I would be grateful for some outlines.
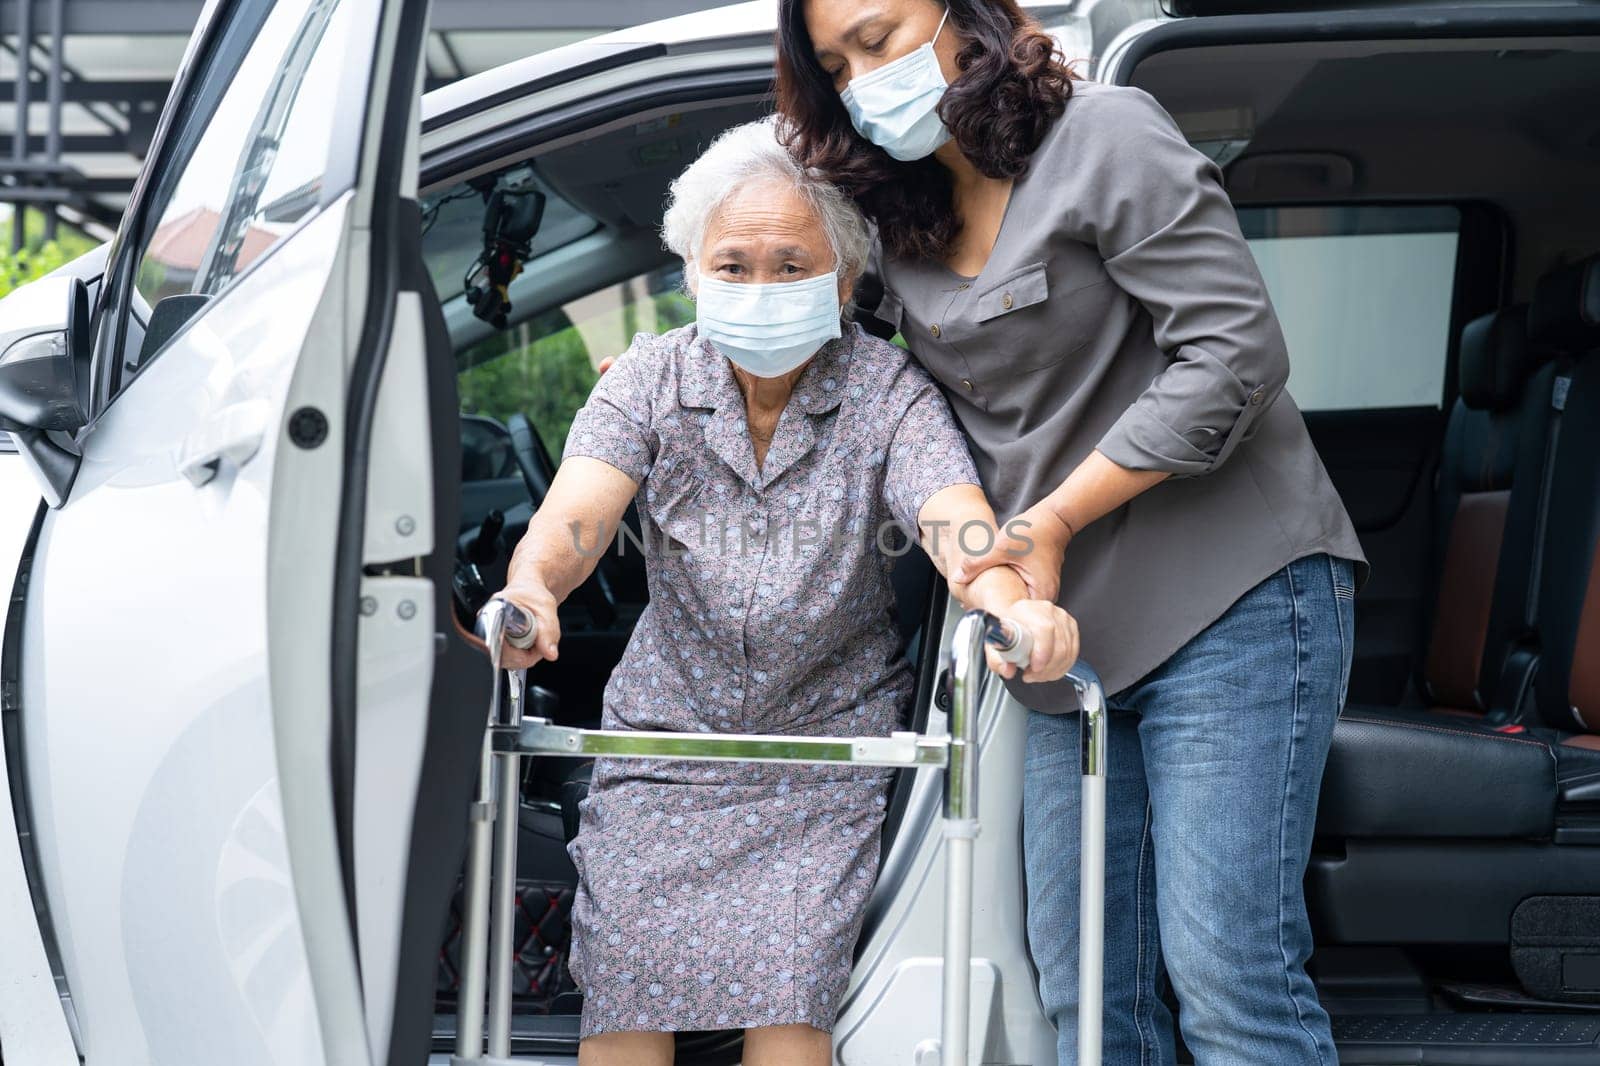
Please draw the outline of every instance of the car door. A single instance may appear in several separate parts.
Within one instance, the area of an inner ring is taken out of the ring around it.
[[[392,785],[422,728],[435,637],[422,560],[432,542],[431,434],[396,430],[427,394],[419,307],[396,266],[415,183],[417,69],[427,10],[423,0],[226,0],[207,6],[112,250],[95,313],[94,410],[74,444],[79,469],[59,506],[39,512],[24,563],[19,647],[7,666],[13,780],[20,780],[38,912],[50,928],[83,1062],[100,1063],[358,1063],[385,1057],[392,982],[383,979],[384,889],[404,879],[391,841],[409,833],[409,804],[374,809],[358,792]],[[398,767],[376,779],[357,757],[358,722],[387,699]],[[422,707],[395,690],[396,680],[424,692]],[[363,625],[384,607],[393,623]]]

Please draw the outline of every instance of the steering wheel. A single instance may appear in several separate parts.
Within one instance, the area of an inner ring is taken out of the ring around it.
[[[516,461],[535,511],[543,505],[554,476],[555,464],[528,418],[520,411],[509,416],[506,423]],[[601,555],[592,574],[578,589],[597,626],[609,626],[615,621],[618,612],[615,591],[618,575],[617,564],[608,547]]]

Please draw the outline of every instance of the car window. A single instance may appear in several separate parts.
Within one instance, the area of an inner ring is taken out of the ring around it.
[[[485,415],[503,422],[519,411],[527,416],[553,460],[559,461],[572,420],[597,380],[600,361],[624,352],[636,332],[660,333],[695,320],[693,304],[682,290],[682,268],[676,264],[629,278],[503,330],[457,353],[458,387],[463,414]]]
[[[328,168],[336,110],[328,101],[338,98],[350,26],[350,5],[336,0],[281,0],[277,4],[241,3],[229,19],[159,166],[132,230],[127,254],[134,256],[131,291],[125,292],[125,274],[116,276],[117,292],[108,306],[119,364],[112,387],[148,363],[205,304],[224,290],[325,202],[324,176]]]
[[[463,183],[422,201],[423,257],[438,299],[443,303],[462,297],[465,277],[484,248],[485,188]],[[529,262],[598,230],[600,223],[551,188],[530,167],[528,185],[545,195],[545,204],[539,227],[529,246],[527,257]]]
[[[1305,412],[1442,405],[1446,374],[1461,213],[1450,206],[1363,206],[1240,208],[1240,224],[1258,263],[1287,340],[1291,367],[1288,389]]]

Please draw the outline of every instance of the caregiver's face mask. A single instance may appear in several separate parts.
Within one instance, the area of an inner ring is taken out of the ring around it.
[[[862,76],[850,80],[840,97],[857,131],[899,161],[910,161],[926,157],[951,138],[936,108],[947,87],[934,47],[950,12],[947,6],[932,40],[913,51]]]
[[[728,282],[701,274],[696,295],[697,327],[700,335],[708,339],[719,353],[750,374],[763,378],[780,377],[805,363],[828,340],[841,337],[841,309],[836,271],[793,282],[761,284]]]

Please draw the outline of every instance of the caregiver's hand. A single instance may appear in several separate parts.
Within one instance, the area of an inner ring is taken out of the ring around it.
[[[502,666],[506,669],[524,669],[544,660],[555,660],[558,656],[558,645],[561,633],[557,612],[557,600],[544,583],[536,577],[524,577],[513,572],[509,584],[495,596],[509,601],[531,614],[536,628],[534,645],[527,649],[514,648],[509,642],[502,642]]]
[[[1066,611],[1047,599],[1021,599],[1003,607],[989,606],[990,611],[1027,632],[1032,639],[1031,656],[1021,680],[1028,682],[1054,681],[1062,678],[1077,660],[1079,648],[1077,623]],[[1018,669],[1014,664],[1001,660],[993,647],[985,647],[989,669],[1006,678],[1012,678]]]
[[[989,551],[982,554],[962,557],[951,580],[968,585],[983,571],[999,566],[1010,567],[1021,576],[1031,597],[1041,600],[1054,600],[1059,592],[1060,576],[1066,548],[1073,535],[1072,529],[1045,503],[1041,502],[1023,512],[1002,527]]]

